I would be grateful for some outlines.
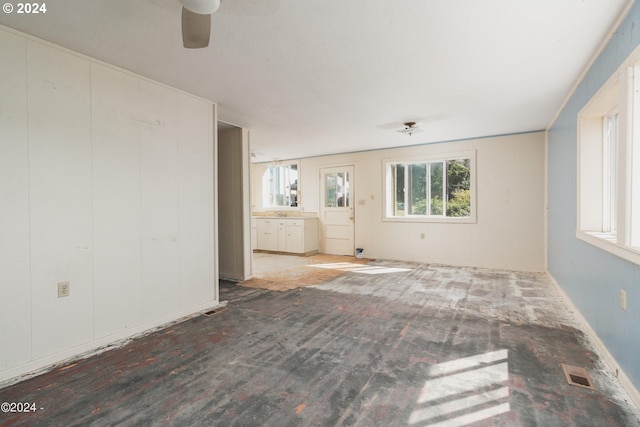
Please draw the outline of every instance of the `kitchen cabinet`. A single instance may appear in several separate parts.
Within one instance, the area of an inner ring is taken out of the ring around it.
[[[317,253],[318,249],[318,218],[297,218],[275,217],[254,217],[256,225],[256,250],[301,254],[310,254]]]
[[[274,219],[256,219],[257,235],[257,249],[261,250],[276,251],[278,250],[278,221]]]

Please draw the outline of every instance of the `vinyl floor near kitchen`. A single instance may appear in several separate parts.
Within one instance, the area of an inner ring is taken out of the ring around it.
[[[198,316],[132,341],[128,345],[74,363],[0,390],[0,402],[35,402],[38,411],[24,414],[0,413],[0,425],[94,426],[119,425],[324,426],[348,425],[371,426],[640,426],[640,422],[625,393],[605,371],[599,357],[544,274],[537,274],[380,261],[365,266],[349,262],[305,267],[311,275],[320,269],[342,268],[342,274],[315,285],[279,291],[221,283],[221,300],[228,300],[227,308],[210,316]],[[568,385],[561,363],[585,367],[595,389]]]

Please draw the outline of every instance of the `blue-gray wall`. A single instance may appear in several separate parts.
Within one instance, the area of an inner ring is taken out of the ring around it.
[[[640,42],[640,3],[636,2],[629,13],[577,89],[549,132],[548,171],[548,195],[549,201],[548,224],[548,269],[595,331],[635,386],[640,390],[640,266],[621,259],[576,238],[577,180],[577,115],[586,103],[608,79]],[[620,289],[627,290],[628,308],[625,312],[620,306]]]

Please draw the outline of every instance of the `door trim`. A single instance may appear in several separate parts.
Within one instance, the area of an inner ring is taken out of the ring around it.
[[[355,168],[355,164],[340,164],[338,165],[326,165],[319,168],[319,224],[320,238],[319,245],[321,253],[329,253],[327,250],[327,240],[326,236],[327,232],[325,220],[328,208],[330,212],[342,212],[325,207],[326,192],[325,181],[325,174],[333,172],[349,172],[349,205],[350,211],[348,211],[351,230],[350,231],[348,250],[340,251],[345,252],[340,255],[346,255],[355,256]],[[347,212],[342,211],[345,215]]]

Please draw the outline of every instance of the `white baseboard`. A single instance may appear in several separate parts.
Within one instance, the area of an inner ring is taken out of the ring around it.
[[[5,370],[0,373],[0,389],[50,371],[60,366],[98,354],[111,349],[122,347],[131,340],[147,335],[153,332],[184,321],[188,319],[199,315],[203,312],[222,306],[226,306],[227,302],[210,301],[206,303],[175,314],[172,316],[141,324],[133,328],[125,330],[76,346],[64,350]]]
[[[610,372],[609,373],[612,378],[617,378],[620,384],[628,394],[632,404],[638,409],[640,409],[640,393],[619,365],[595,331],[577,308],[563,289],[552,275],[547,270],[547,275],[561,296],[564,301],[572,311],[581,328],[592,342],[596,348]]]

